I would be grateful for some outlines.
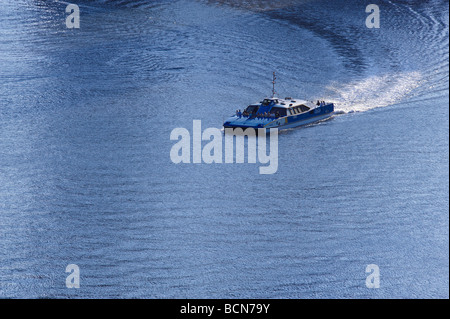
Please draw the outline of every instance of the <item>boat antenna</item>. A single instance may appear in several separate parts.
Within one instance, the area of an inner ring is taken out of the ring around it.
[[[272,98],[275,97],[276,93],[275,89],[275,85],[276,75],[274,71],[273,73],[273,79],[272,83],[273,85],[272,94]]]

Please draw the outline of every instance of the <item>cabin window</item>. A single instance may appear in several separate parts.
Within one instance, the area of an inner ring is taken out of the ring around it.
[[[269,103],[273,102],[269,99],[264,99],[262,103],[262,106],[267,106],[271,104]]]
[[[283,117],[287,115],[287,110],[285,108],[277,107],[272,107],[270,111],[270,113],[276,115],[278,111],[279,116]]]
[[[301,112],[304,112],[309,110],[310,108],[304,105],[300,105],[299,107],[301,110]]]
[[[251,114],[256,113],[259,107],[256,105],[250,105],[244,110],[248,113]]]

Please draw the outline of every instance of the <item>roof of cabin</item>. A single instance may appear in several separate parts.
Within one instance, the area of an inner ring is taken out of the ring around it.
[[[305,105],[311,108],[315,106],[314,102],[298,99],[287,98],[283,99],[275,97],[271,98],[266,98],[263,100],[268,100],[275,101],[276,105],[273,105],[274,107],[287,108],[293,107],[301,105]],[[262,101],[259,103],[252,104],[255,105],[260,105]]]

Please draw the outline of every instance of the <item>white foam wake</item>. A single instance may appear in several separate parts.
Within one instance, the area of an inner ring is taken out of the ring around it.
[[[363,112],[375,108],[384,107],[398,103],[403,100],[416,88],[420,85],[422,78],[420,72],[411,72],[392,75],[374,76],[358,81],[342,85],[332,85],[327,88],[334,93],[331,95],[335,98],[327,99],[335,103],[336,114],[342,113]]]

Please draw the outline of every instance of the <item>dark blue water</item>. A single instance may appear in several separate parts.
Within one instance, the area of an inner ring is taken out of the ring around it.
[[[80,29],[66,29],[66,3],[56,1],[2,0],[0,10],[0,297],[30,298],[449,298],[449,49],[449,1],[379,1],[381,29],[366,29],[365,1],[279,1],[275,6],[268,1],[77,1],[81,13]],[[338,114],[326,122],[279,133],[279,171],[273,175],[260,175],[256,164],[173,164],[170,159],[170,131],[179,126],[192,131],[192,120],[201,120],[203,128],[218,127],[233,112],[270,94],[272,70],[278,73],[277,91],[283,96],[334,101]],[[80,289],[67,289],[65,268],[70,263],[80,267]],[[380,289],[367,289],[365,268],[374,263],[380,268]]]

